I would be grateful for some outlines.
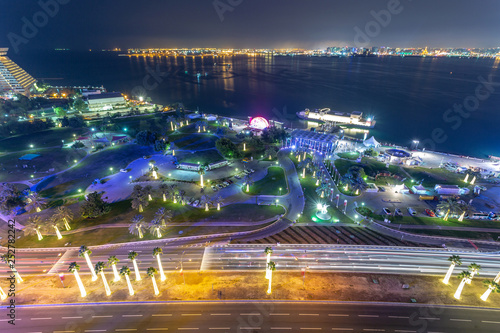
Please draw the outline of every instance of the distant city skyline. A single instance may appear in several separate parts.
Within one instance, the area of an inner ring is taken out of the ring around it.
[[[0,46],[17,50],[66,48],[71,49],[155,48],[162,47],[179,48],[202,47],[235,48],[296,48],[325,49],[331,46],[353,46],[363,47],[382,46],[397,47],[488,48],[500,46],[500,39],[497,33],[500,29],[500,1],[488,0],[479,3],[463,0],[446,0],[437,2],[429,0],[387,0],[338,2],[287,0],[266,1],[222,0],[208,1],[200,0],[167,2],[156,0],[140,3],[130,0],[123,0],[119,4],[92,0],[84,2],[64,0],[52,0],[32,1],[21,0],[12,3],[2,2],[0,6]]]

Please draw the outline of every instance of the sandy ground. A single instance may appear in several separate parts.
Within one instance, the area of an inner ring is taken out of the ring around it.
[[[351,301],[411,302],[411,298],[415,298],[418,303],[500,307],[500,295],[492,293],[486,303],[478,299],[486,289],[483,285],[482,279],[478,278],[464,288],[461,300],[454,299],[453,295],[460,281],[453,277],[449,285],[444,285],[441,281],[442,277],[421,277],[394,275],[362,274],[307,273],[304,284],[300,272],[274,272],[273,277],[273,290],[271,295],[266,294],[268,282],[264,278],[264,273],[253,273],[233,272],[229,273],[189,272],[184,275],[186,284],[183,283],[183,277],[178,272],[167,274],[167,280],[161,283],[159,274],[155,275],[161,294],[155,298],[150,277],[143,276],[141,281],[131,281],[135,292],[134,296],[129,296],[125,278],[118,282],[112,282],[113,276],[110,271],[106,274],[112,293],[110,297],[106,296],[101,278],[92,282],[90,276],[82,277],[88,296],[81,299],[76,281],[72,274],[67,274],[64,279],[65,289],[57,276],[43,278],[37,277],[27,277],[23,283],[16,286],[16,304],[53,304],[78,302],[170,300],[216,300],[220,297],[224,300],[244,299],[257,300],[318,300]],[[410,289],[402,289],[403,284],[408,284]],[[2,282],[2,288],[7,292],[7,286]],[[135,277],[132,271],[131,280]],[[374,283],[373,279],[377,280],[378,284]]]

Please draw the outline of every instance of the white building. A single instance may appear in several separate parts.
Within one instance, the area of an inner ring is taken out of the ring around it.
[[[459,189],[458,185],[446,185],[436,184],[434,190],[435,188],[436,193],[440,195],[459,195],[460,193],[460,187]]]
[[[87,101],[90,111],[108,111],[113,110],[117,108],[126,108],[126,101],[120,92],[112,92],[110,93],[105,93],[89,95],[87,98]]]

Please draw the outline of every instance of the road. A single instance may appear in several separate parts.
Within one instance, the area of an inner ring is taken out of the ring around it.
[[[474,262],[482,266],[481,277],[495,277],[500,269],[498,262],[500,255],[496,253],[454,252],[442,249],[422,248],[385,247],[341,245],[278,245],[272,244],[274,251],[271,258],[276,262],[278,270],[299,271],[306,267],[309,271],[326,272],[346,272],[425,275],[444,275],[449,266],[448,257],[454,254],[460,255],[464,266],[456,268],[456,273],[465,269],[467,265]],[[270,245],[255,244],[250,245],[236,245],[203,247],[163,246],[162,264],[166,271],[178,271],[182,260],[184,270],[199,271],[253,271],[265,269],[265,247]],[[16,250],[16,266],[21,275],[40,275],[66,273],[69,263],[76,261],[81,267],[80,274],[91,274],[84,258],[78,257],[78,249],[69,249],[65,251],[34,250]],[[139,254],[137,258],[139,270],[144,273],[149,266],[156,266],[156,260],[152,255],[153,246],[122,246],[103,249],[94,249],[91,258],[93,265],[99,261],[106,262],[110,255],[115,255],[120,261],[118,266],[124,265],[133,266],[127,256],[129,251],[133,249]],[[0,268],[0,277],[6,277],[9,273],[7,266],[3,264]]]
[[[9,333],[36,333],[159,332],[185,331],[190,332],[299,332],[333,331],[338,332],[396,332],[400,333],[435,332],[469,333],[474,332],[488,333],[500,331],[499,310],[401,304],[337,303],[331,302],[275,302],[229,301],[227,302],[189,302],[92,304],[37,307],[17,307],[16,312],[16,325],[10,327],[2,317],[0,325],[1,329],[7,328]]]

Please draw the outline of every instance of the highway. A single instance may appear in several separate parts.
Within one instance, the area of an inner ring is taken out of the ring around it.
[[[272,302],[250,301],[228,301],[226,302],[176,302],[84,304],[39,307],[39,306],[16,307],[16,326],[11,326],[2,317],[0,324],[0,331],[12,333],[71,333],[126,332],[316,332],[363,332],[430,333],[434,332],[467,333],[476,332],[487,333],[500,331],[499,310],[489,309],[397,304],[344,303],[326,302]]]
[[[463,265],[455,269],[457,273],[463,270],[470,264],[474,262],[482,266],[480,277],[495,277],[500,270],[499,260],[500,255],[496,253],[454,252],[443,249],[336,245],[277,245],[246,244],[248,245],[200,246],[163,246],[162,263],[165,271],[175,271],[180,269],[182,261],[183,269],[189,271],[249,271],[264,270],[266,261],[264,252],[265,246],[272,246],[274,251],[271,258],[277,265],[278,270],[298,271],[305,268],[310,271],[327,272],[348,272],[427,275],[444,275],[449,266],[448,257],[454,254],[462,257]],[[59,250],[25,249],[16,251],[16,267],[22,275],[40,275],[66,273],[69,263],[76,261],[81,267],[80,274],[91,274],[84,259],[79,257],[77,248]],[[125,265],[132,267],[132,263],[127,257],[129,251],[134,249],[138,254],[137,261],[140,272],[145,272],[148,267],[158,265],[152,255],[153,245],[133,246],[127,244],[106,248],[92,248],[91,260],[94,265],[99,261],[106,262],[109,256],[114,255],[120,260],[118,267]],[[0,270],[0,278],[11,274],[6,265],[1,265]]]

